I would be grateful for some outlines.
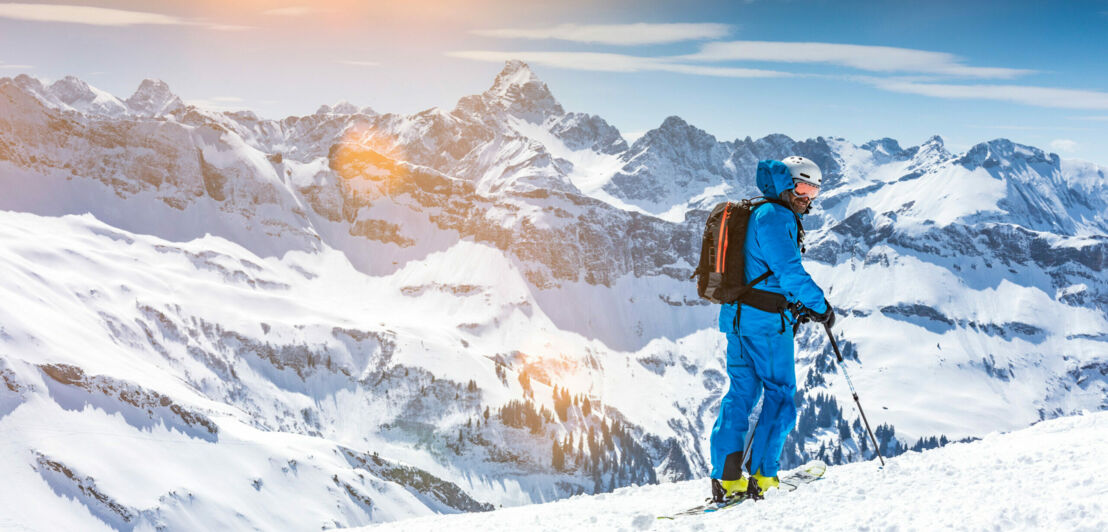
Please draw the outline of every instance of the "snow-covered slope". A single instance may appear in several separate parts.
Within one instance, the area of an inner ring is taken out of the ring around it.
[[[1108,529],[1108,467],[1103,450],[1108,443],[1108,413],[1101,412],[1047,421],[1009,434],[992,433],[973,443],[960,443],[922,453],[909,453],[892,459],[882,471],[874,461],[831,467],[823,479],[792,492],[770,492],[763,501],[748,501],[719,513],[660,521],[655,518],[696,505],[708,490],[705,479],[654,486],[626,487],[609,494],[576,497],[558,502],[458,516],[435,516],[368,527],[358,530],[482,530],[487,532],[529,530],[733,530],[740,522],[752,527],[779,530],[1094,530]]]
[[[1082,411],[1108,409],[1108,188],[1105,169],[997,138],[956,155],[937,136],[909,149],[885,138],[858,146],[833,136],[797,141],[782,135],[721,141],[674,116],[629,147],[603,118],[565,111],[545,84],[522,62],[509,62],[487,92],[461,98],[455,109],[431,109],[405,117],[341,103],[280,121],[183,105],[164,83],[146,79],[121,112],[76,78],[48,86],[31,77],[0,78],[1,289],[10,303],[0,309],[0,359],[12,384],[0,387],[0,423],[44,419],[50,423],[16,425],[19,477],[57,495],[71,519],[182,524],[169,495],[189,486],[205,525],[266,526],[270,517],[235,517],[218,498],[220,479],[204,472],[189,477],[170,458],[149,457],[172,471],[124,489],[125,476],[156,472],[102,469],[74,445],[51,446],[50,426],[73,422],[125,439],[163,430],[172,439],[202,440],[215,461],[258,460],[257,448],[304,465],[307,456],[335,456],[285,493],[303,492],[314,510],[289,521],[308,526],[347,526],[486,505],[517,505],[645,483],[696,478],[706,474],[707,435],[726,381],[714,308],[697,299],[689,278],[707,210],[719,199],[750,196],[756,161],[797,153],[817,160],[828,176],[824,193],[807,219],[806,264],[840,314],[839,339],[885,454],[891,455]],[[797,354],[801,415],[783,455],[787,468],[817,457],[836,464],[873,456],[822,333],[802,328]],[[246,469],[234,471],[235,500],[246,506],[285,497],[255,488]],[[285,484],[283,467],[257,473],[263,485]],[[88,481],[127,512],[102,509]],[[124,449],[104,446],[107,463],[125,464]],[[440,481],[450,495],[445,502],[422,493]]]

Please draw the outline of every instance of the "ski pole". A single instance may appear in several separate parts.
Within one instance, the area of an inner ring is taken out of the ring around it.
[[[838,361],[839,365],[843,372],[866,429],[873,444],[882,466],[885,465],[878,443],[870,426],[862,408],[858,395],[846,369],[845,363],[829,325],[824,322],[824,327],[827,333]]]

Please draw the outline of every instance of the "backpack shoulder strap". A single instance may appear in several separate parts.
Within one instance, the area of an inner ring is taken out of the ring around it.
[[[787,209],[794,217],[795,222],[797,226],[797,244],[803,254],[807,251],[803,243],[805,232],[799,214],[793,211],[791,206],[786,202],[778,198],[774,198],[763,196],[754,200],[762,200],[760,201],[755,201],[754,208],[755,208],[768,203],[773,203],[781,206]]]

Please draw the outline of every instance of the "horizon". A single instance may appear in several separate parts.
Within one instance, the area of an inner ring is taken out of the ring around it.
[[[1108,1],[1084,0],[1049,6],[1036,2],[939,2],[923,7],[848,2],[696,1],[679,5],[656,0],[646,10],[627,0],[613,0],[600,5],[579,0],[555,5],[500,0],[416,2],[401,6],[364,5],[346,0],[329,0],[309,5],[253,0],[228,6],[207,2],[166,2],[155,7],[133,0],[106,0],[83,5],[0,3],[0,77],[26,74],[48,81],[72,75],[123,100],[145,77],[163,80],[187,103],[215,110],[248,110],[269,119],[312,114],[318,107],[344,101],[382,113],[408,115],[432,108],[452,109],[459,98],[483,92],[507,59],[522,59],[543,80],[566,110],[601,116],[631,141],[674,115],[720,139],[760,138],[777,132],[795,139],[834,137],[859,145],[881,138],[894,138],[903,146],[919,145],[938,134],[953,153],[980,143],[1002,138],[1070,158],[1108,166],[1108,73],[1098,65],[1108,52],[1108,40],[1085,38],[1108,30]]]

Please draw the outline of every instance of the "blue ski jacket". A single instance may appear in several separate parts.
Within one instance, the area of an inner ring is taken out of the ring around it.
[[[801,253],[797,240],[798,226],[792,210],[778,204],[767,203],[760,206],[752,213],[745,240],[745,282],[750,282],[770,269],[773,274],[753,288],[783,294],[788,301],[801,304],[815,312],[821,313],[827,310],[824,293],[801,265]],[[734,330],[734,322],[738,306],[734,304],[723,304],[719,316],[719,330],[728,333],[735,332],[741,336],[755,336],[779,334],[784,325],[790,334],[795,317],[788,312],[784,316],[763,311],[746,305],[742,306],[738,332]],[[794,187],[790,172],[783,162],[765,159],[757,164],[756,184],[765,197],[779,198],[781,193]]]

